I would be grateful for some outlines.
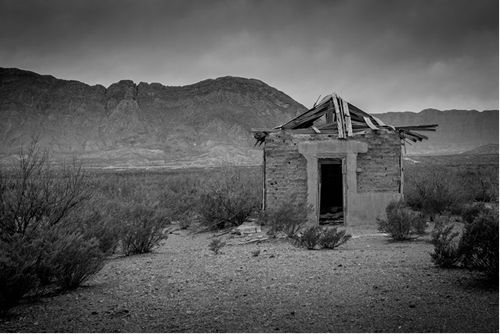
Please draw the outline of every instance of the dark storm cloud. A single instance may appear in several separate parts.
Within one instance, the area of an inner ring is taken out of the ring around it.
[[[426,107],[449,108],[498,108],[498,2],[489,0],[471,1],[450,0],[446,1],[379,0],[297,1],[293,0],[157,1],[0,1],[0,66],[24,68],[65,78],[72,78],[90,83],[106,84],[128,77],[136,81],[160,82],[169,85],[189,84],[211,77],[230,75],[258,78],[278,88],[309,107],[320,94],[326,94],[334,90],[369,111],[406,110],[419,110]]]

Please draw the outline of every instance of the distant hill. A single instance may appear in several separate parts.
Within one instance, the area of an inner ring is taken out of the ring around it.
[[[461,153],[464,154],[474,155],[481,154],[499,154],[499,145],[497,144],[487,144],[489,145],[484,145],[468,151]]]
[[[0,152],[5,160],[11,160],[23,144],[29,142],[32,135],[38,135],[42,145],[55,152],[56,157],[68,157],[76,155],[93,165],[133,166],[144,165],[201,166],[223,163],[250,164],[259,164],[262,154],[259,149],[253,148],[254,140],[249,131],[253,127],[269,127],[282,123],[307,109],[287,95],[258,80],[233,77],[224,77],[181,87],[165,86],[158,83],[135,83],[129,80],[118,81],[107,88],[100,85],[90,86],[77,81],[68,81],[17,69],[0,69]]]
[[[499,114],[498,110],[488,110],[481,112],[474,110],[448,110],[442,111],[434,109],[425,109],[418,113],[406,112],[392,112],[376,115],[386,123],[397,126],[402,125],[435,124],[439,125],[436,132],[421,132],[430,139],[413,145],[407,145],[407,150],[408,154],[446,154],[459,153],[476,148],[476,147],[489,144],[498,144],[499,132]]]
[[[76,155],[87,164],[98,166],[171,166],[180,167],[217,165],[222,163],[248,165],[261,163],[262,153],[260,148],[253,147],[254,141],[250,129],[255,127],[272,128],[305,111],[306,107],[300,104],[284,93],[258,80],[235,77],[225,77],[207,80],[181,87],[167,86],[157,83],[135,83],[129,80],[123,80],[106,87],[99,85],[90,86],[82,82],[61,80],[52,76],[11,68],[0,68],[0,162],[14,162],[22,145],[28,143],[33,136],[37,136],[42,146],[52,150],[54,158],[69,158]],[[485,144],[498,144],[498,111],[435,110],[427,109],[419,113],[395,112],[376,115],[385,122],[392,125],[439,124],[438,131],[425,133],[431,140],[406,147],[409,154],[459,153]]]

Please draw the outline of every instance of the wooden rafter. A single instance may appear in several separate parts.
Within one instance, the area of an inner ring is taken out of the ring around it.
[[[319,103],[315,103],[314,107],[284,124],[274,129],[289,130],[311,129],[314,125],[314,130],[303,132],[306,133],[318,133],[317,130],[322,133],[336,131],[338,137],[342,139],[361,133],[365,130],[371,130],[376,131],[380,129],[384,129],[397,132],[402,139],[409,140],[414,142],[421,141],[429,138],[415,131],[436,131],[437,124],[404,126],[394,126],[385,124],[382,120],[363,111],[335,94],[331,94],[322,98]],[[326,124],[316,126],[314,122],[325,115]]]

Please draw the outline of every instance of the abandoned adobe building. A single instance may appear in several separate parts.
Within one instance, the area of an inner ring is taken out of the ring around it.
[[[252,129],[259,145],[263,143],[264,156],[263,169],[263,210],[273,210],[287,204],[304,208],[302,212],[304,218],[311,224],[342,224],[346,226],[374,225],[377,217],[385,215],[385,208],[391,201],[401,199],[403,192],[403,150],[406,141],[420,142],[427,137],[414,131],[435,131],[436,125],[426,125],[399,127],[384,124],[381,120],[359,109],[333,93],[325,97],[311,109],[284,124],[273,129]]]

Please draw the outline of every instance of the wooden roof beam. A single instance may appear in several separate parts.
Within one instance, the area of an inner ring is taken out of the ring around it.
[[[279,128],[288,129],[292,129],[303,125],[303,123],[308,122],[311,120],[315,120],[322,116],[326,111],[329,107],[329,105],[327,104],[321,104],[296,117],[288,122],[278,127]]]

